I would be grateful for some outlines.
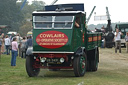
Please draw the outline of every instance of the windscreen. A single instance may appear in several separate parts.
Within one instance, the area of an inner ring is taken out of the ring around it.
[[[33,21],[34,29],[71,29],[73,24],[73,18],[75,17],[71,16],[33,16]]]

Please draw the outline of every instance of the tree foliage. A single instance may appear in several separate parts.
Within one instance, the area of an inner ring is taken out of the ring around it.
[[[16,3],[17,0],[0,0],[0,25],[8,25],[12,28],[8,28],[3,31],[5,32],[12,31],[16,31],[20,33],[22,35],[26,35],[26,33],[32,29],[32,26],[31,21],[27,21],[30,20],[32,20],[32,12],[35,10],[40,10],[44,9],[44,5],[46,4],[42,1],[33,1],[31,5],[27,4],[29,3],[27,2],[22,10],[20,10],[20,8],[24,0],[20,3]]]
[[[32,20],[32,12],[38,9],[39,10],[43,10],[44,8],[45,3],[42,1],[33,1],[31,5],[30,6],[27,2],[25,5],[23,9],[22,8],[23,17],[24,15],[24,20],[22,21],[22,25],[19,30],[19,33],[22,35],[26,35],[28,31],[31,31],[32,29],[32,22],[29,20]],[[20,5],[24,2],[20,3],[18,4]]]
[[[33,6],[35,10],[44,10],[45,2],[41,1],[32,1],[32,5],[30,6]]]
[[[4,31],[10,31],[11,30],[18,31],[18,30],[20,26],[20,21],[24,20],[23,19],[22,13],[19,8],[16,4],[16,0],[0,0],[0,24],[3,25],[9,25],[11,28],[7,30],[7,29]]]

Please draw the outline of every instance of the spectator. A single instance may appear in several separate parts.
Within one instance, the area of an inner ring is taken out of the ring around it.
[[[10,55],[10,51],[9,48],[11,43],[9,38],[7,34],[4,40],[5,41],[6,53],[8,55]]]
[[[104,25],[101,29],[101,32],[104,33],[105,33],[105,30]]]
[[[0,54],[1,56],[1,51],[2,41],[2,37],[0,35]]]
[[[1,36],[2,40],[1,52],[2,53],[4,54],[5,53],[5,49],[4,38],[4,34],[3,32]]]
[[[21,38],[19,33],[17,33],[16,37],[17,39],[18,47],[21,43]]]
[[[15,37],[15,34],[13,32],[12,35],[8,38],[10,38],[10,42],[12,42],[14,37]],[[9,51],[11,51],[11,47],[12,48],[10,44]]]
[[[128,54],[128,32],[127,32],[125,37],[126,45],[126,51]]]
[[[32,46],[32,37],[30,35],[27,40],[27,48]]]
[[[119,46],[119,51],[121,54],[121,35],[123,35],[121,32],[120,33],[118,28],[116,28],[115,37],[115,53],[117,53],[117,49]]]
[[[105,39],[103,37],[101,43],[101,48],[105,48]]]
[[[16,36],[18,45],[18,50],[19,58],[21,55],[21,48],[20,50],[21,46],[21,38],[19,32]]]
[[[14,37],[12,43],[12,55],[11,62],[11,66],[16,66],[16,58],[18,54],[18,47],[17,38]]]
[[[10,40],[13,41],[13,37],[15,37],[14,33],[12,33],[11,37],[10,35]]]
[[[23,40],[21,42],[21,56],[22,58],[26,58],[26,44],[27,42],[25,37],[23,37]]]

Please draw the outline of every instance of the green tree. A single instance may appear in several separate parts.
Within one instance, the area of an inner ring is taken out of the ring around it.
[[[18,31],[21,24],[21,22],[23,19],[24,18],[22,12],[21,13],[20,8],[21,7],[17,6],[16,1],[18,0],[0,0],[0,24],[3,25],[9,25],[11,28],[7,30],[7,29],[4,30],[5,32],[10,31]]]
[[[32,6],[33,6],[35,10],[44,10],[45,2],[41,1],[32,1]]]
[[[33,1],[31,5],[27,4],[29,3],[27,2],[22,10],[22,13],[24,17],[24,20],[22,22],[22,26],[20,26],[19,33],[22,35],[20,36],[24,36],[28,33],[27,32],[32,30],[32,22],[27,20],[32,20],[32,12],[38,9],[39,10],[44,10],[45,3],[42,1]],[[20,6],[21,6],[23,2],[19,3],[16,3]]]
[[[21,36],[26,36],[27,32],[32,30],[32,23],[27,21],[25,22],[27,23],[23,23],[25,24],[21,26],[19,32]]]

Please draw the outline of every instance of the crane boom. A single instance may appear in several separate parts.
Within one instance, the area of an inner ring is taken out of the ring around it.
[[[109,21],[110,19],[110,15],[109,14],[108,7],[106,7],[106,14]]]
[[[107,19],[108,22],[106,30],[108,32],[112,32],[111,20],[110,17],[108,9],[108,7],[106,7],[106,13],[108,20]]]
[[[94,11],[96,7],[97,6],[94,6],[88,18],[87,19],[86,23],[88,23],[92,15],[92,14]]]
[[[53,5],[59,0],[55,0],[50,4]]]
[[[24,0],[23,4],[21,6],[21,10],[22,10],[24,6],[27,1],[28,0]]]

